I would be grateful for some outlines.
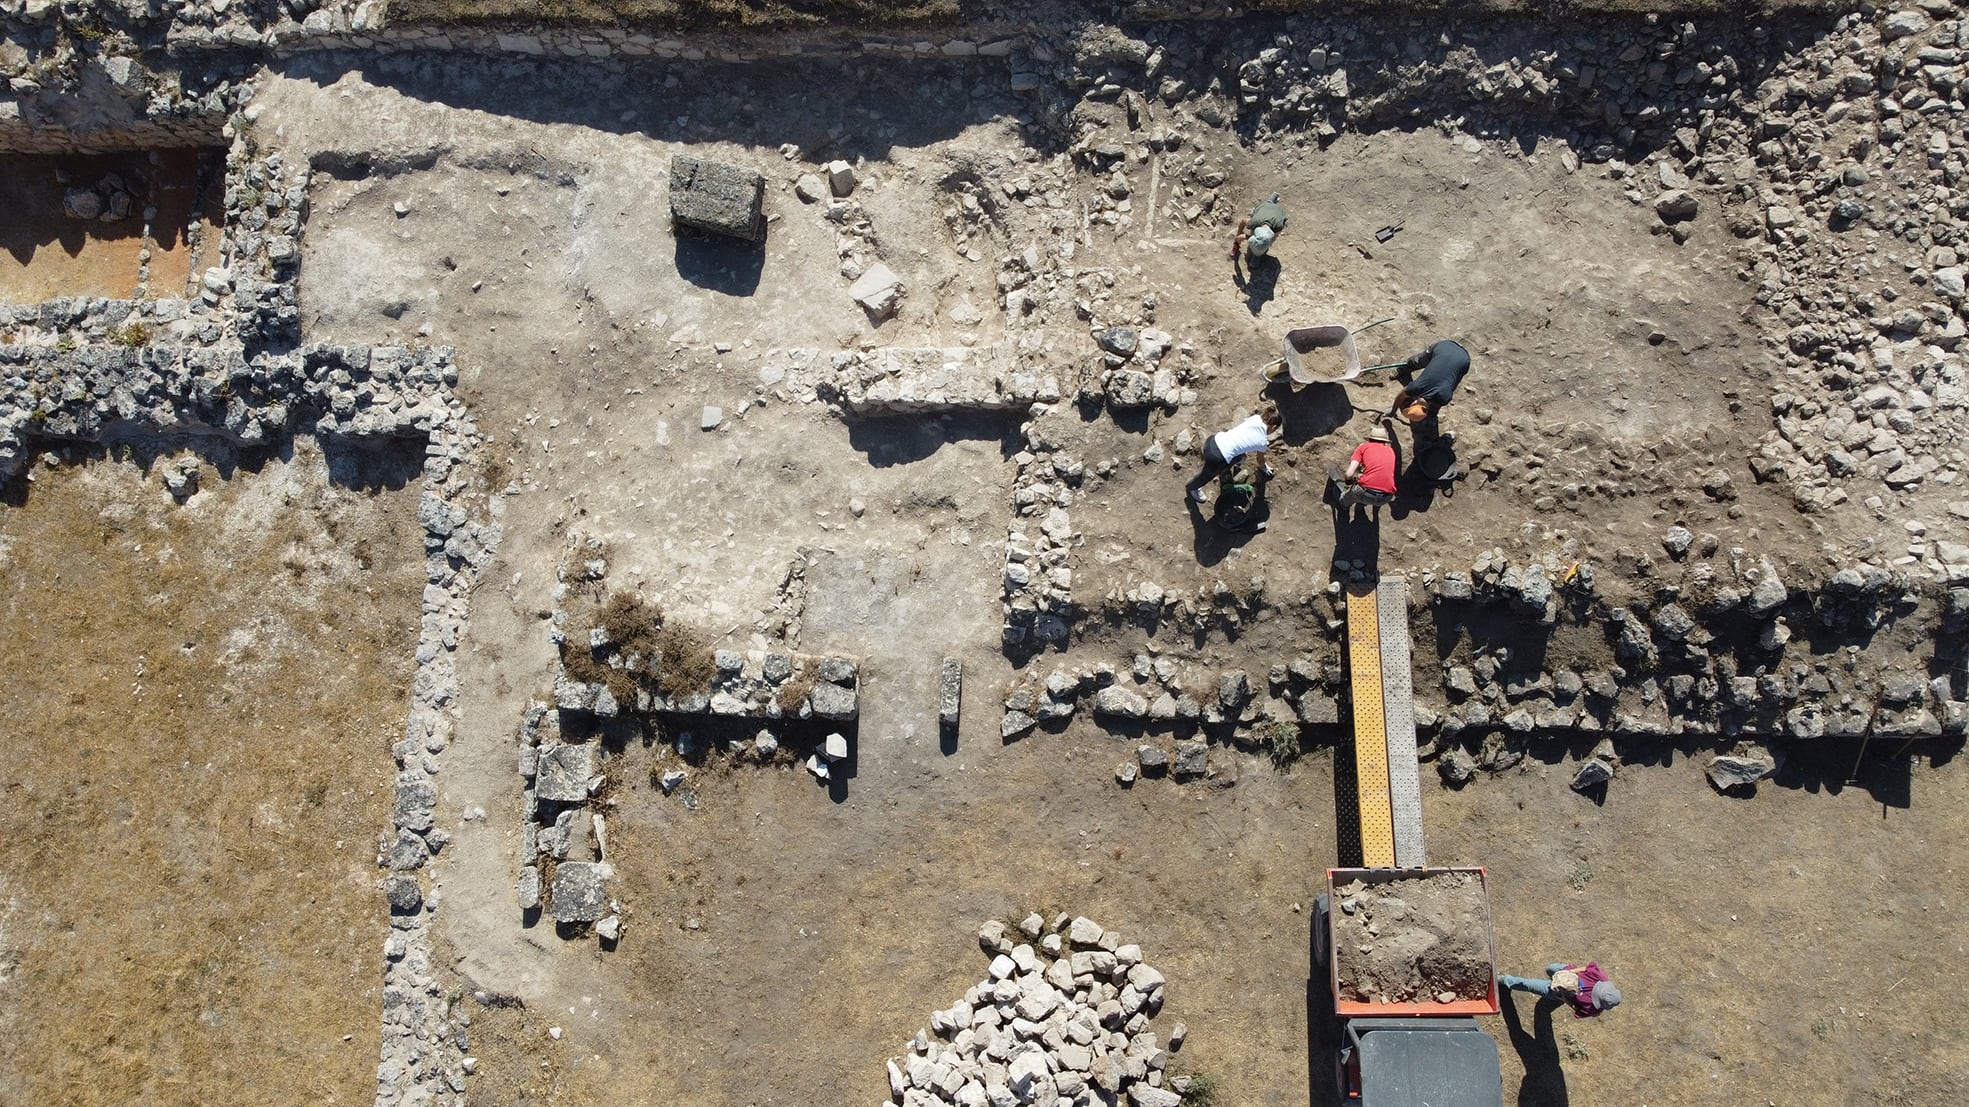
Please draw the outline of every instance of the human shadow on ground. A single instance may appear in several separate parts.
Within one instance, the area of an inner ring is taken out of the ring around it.
[[[1287,376],[1263,386],[1261,396],[1277,404],[1281,419],[1280,436],[1285,445],[1298,446],[1335,433],[1352,419],[1356,411],[1345,386],[1337,383],[1319,383],[1295,387]]]
[[[1518,1107],[1568,1107],[1570,1101],[1553,1024],[1553,1014],[1558,1004],[1544,999],[1534,1005],[1532,1030],[1528,1032],[1522,1024],[1514,993],[1504,992],[1501,997],[1501,1009],[1510,1041],[1520,1058],[1524,1072],[1518,1095]]]
[[[1192,524],[1194,554],[1199,565],[1208,567],[1220,563],[1232,552],[1260,535],[1261,530],[1247,529],[1230,529],[1217,525],[1218,509],[1217,504],[1228,482],[1223,477],[1214,483],[1216,490],[1211,497],[1209,510],[1184,495],[1183,504]],[[1266,482],[1261,480],[1257,483],[1258,501],[1254,509],[1255,519],[1269,520],[1269,506],[1266,500]]]
[[[1251,260],[1249,274],[1244,271],[1241,260],[1233,260],[1234,283],[1237,289],[1244,294],[1246,306],[1253,316],[1260,315],[1265,305],[1275,297],[1277,285],[1282,269],[1278,260],[1267,255]]]
[[[1442,434],[1437,416],[1432,415],[1421,422],[1410,425],[1411,445],[1406,466],[1398,468],[1397,497],[1391,513],[1394,518],[1402,519],[1413,513],[1428,511],[1438,494],[1446,498],[1454,495],[1454,482],[1461,477],[1460,464],[1454,449],[1455,436]]]
[[[678,228],[675,238],[675,262],[679,276],[697,287],[737,297],[750,296],[757,290],[764,267],[765,249],[763,244],[716,237]]]

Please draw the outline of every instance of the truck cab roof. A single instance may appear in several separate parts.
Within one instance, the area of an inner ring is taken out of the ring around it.
[[[1471,1018],[1389,1018],[1349,1020],[1347,1027],[1348,1044],[1358,1051],[1361,1107],[1502,1107],[1501,1073],[1497,1043]]]

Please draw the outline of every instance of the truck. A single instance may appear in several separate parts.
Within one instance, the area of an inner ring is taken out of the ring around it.
[[[1339,1101],[1364,1107],[1502,1107],[1502,1086],[1498,1047],[1475,1019],[1500,1011],[1485,869],[1478,867],[1443,868],[1328,868],[1326,890],[1314,899],[1313,948],[1316,965],[1325,972],[1340,1030],[1340,1045],[1334,1064]],[[1339,937],[1334,908],[1344,901],[1339,890],[1359,883],[1384,894],[1400,895],[1404,884],[1455,873],[1469,874],[1476,882],[1481,922],[1466,920],[1472,931],[1459,936],[1472,948],[1481,948],[1481,997],[1470,997],[1472,980],[1429,980],[1430,959],[1417,961],[1424,994],[1409,1000],[1374,1002],[1357,995],[1355,968]]]

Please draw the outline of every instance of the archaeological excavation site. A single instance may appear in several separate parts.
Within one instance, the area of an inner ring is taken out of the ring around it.
[[[1953,1009],[1969,869],[1952,843],[1969,831],[1969,13],[1954,0],[1339,4],[1309,0],[0,0],[0,654],[9,727],[0,822],[0,1104],[821,1107],[1939,1105],[1969,1102],[1969,1042]]]

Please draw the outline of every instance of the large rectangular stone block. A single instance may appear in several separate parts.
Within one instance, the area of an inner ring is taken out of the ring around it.
[[[764,179],[759,173],[731,165],[679,154],[673,156],[670,179],[670,204],[673,221],[678,225],[755,242],[763,239],[765,223],[762,214]]]
[[[588,781],[597,773],[593,747],[585,744],[552,744],[541,748],[536,761],[536,790],[539,800],[564,803],[584,803],[588,798]]]
[[[555,872],[550,901],[551,913],[556,921],[566,923],[597,921],[608,914],[604,879],[612,873],[607,863],[566,862],[560,865]]]

